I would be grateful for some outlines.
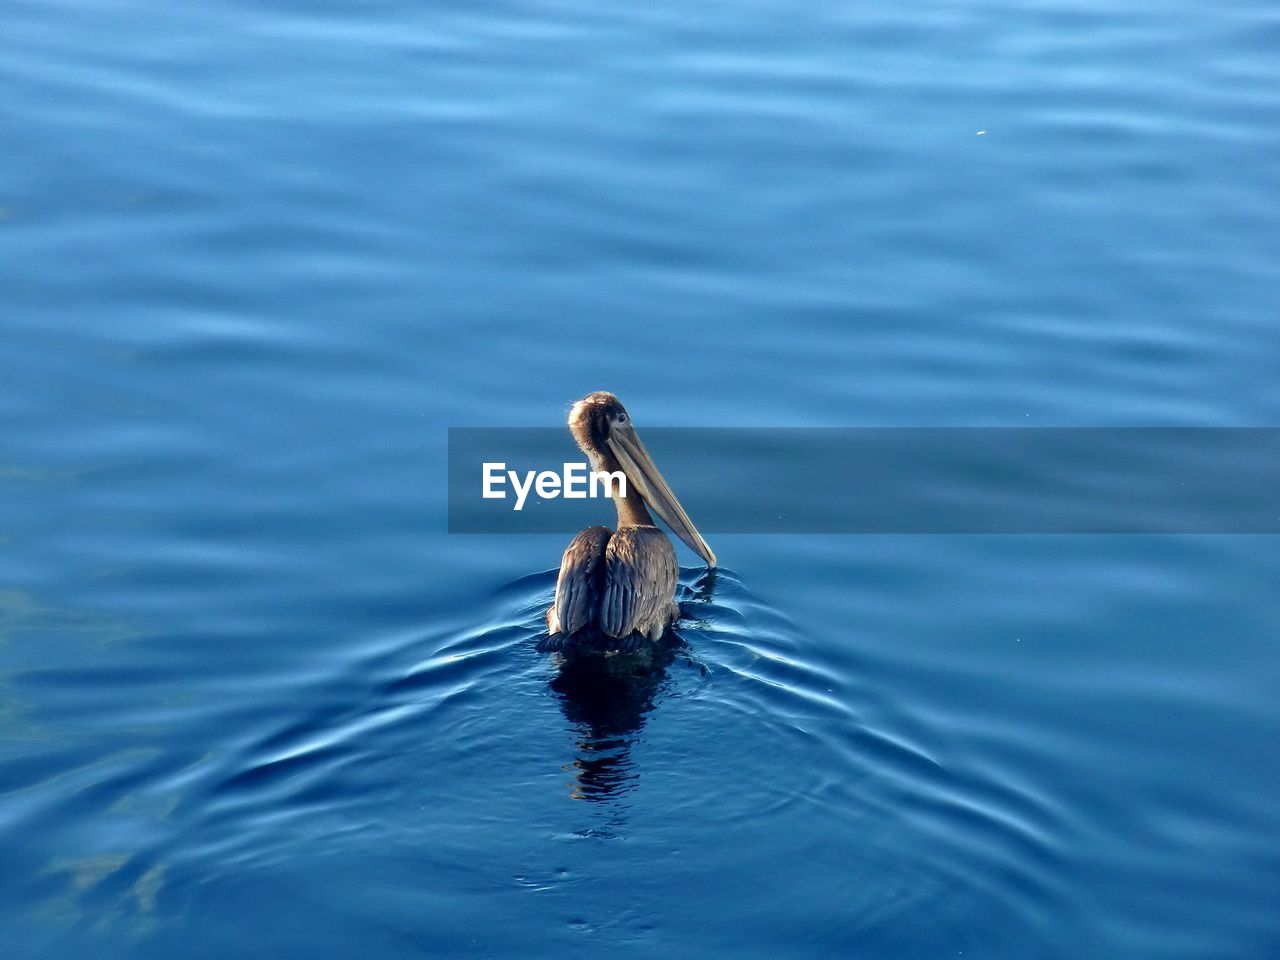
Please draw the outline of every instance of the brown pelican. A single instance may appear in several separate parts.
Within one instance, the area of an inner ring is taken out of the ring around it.
[[[622,472],[628,482],[611,488],[617,514],[617,531],[601,526],[588,527],[573,538],[562,558],[554,601],[546,615],[548,635],[539,646],[543,650],[584,649],[607,653],[631,651],[660,638],[679,615],[675,595],[679,570],[673,546],[667,536],[655,526],[650,509],[712,568],[717,558],[692,523],[637,436],[627,411],[614,395],[598,391],[573,404],[567,419],[570,431],[595,471]]]

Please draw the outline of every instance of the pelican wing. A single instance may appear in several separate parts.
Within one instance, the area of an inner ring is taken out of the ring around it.
[[[557,582],[555,598],[548,624],[550,633],[571,634],[593,625],[604,586],[605,552],[613,532],[604,526],[593,526],[582,531],[574,537],[564,553]]]
[[[678,577],[678,567],[673,546],[664,534],[653,526],[622,527],[609,539],[605,552],[604,594],[599,610],[599,628],[605,635],[622,639],[635,632],[651,636],[654,629],[664,629],[669,619]]]

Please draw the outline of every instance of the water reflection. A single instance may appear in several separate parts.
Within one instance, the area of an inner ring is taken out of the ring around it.
[[[572,798],[596,802],[607,801],[627,793],[639,778],[630,751],[657,699],[669,681],[669,667],[688,649],[684,639],[672,630],[658,644],[637,653],[604,657],[596,654],[559,655],[559,671],[549,685],[558,696],[563,713],[575,731]],[[716,573],[714,569],[704,571],[681,599],[681,623],[700,623],[699,608],[712,602]]]
[[[583,655],[565,658],[550,686],[560,698],[562,711],[575,730],[575,757],[571,766],[574,780],[572,795],[575,799],[604,802],[626,792],[637,779],[630,750],[667,677],[668,669],[683,641],[671,635],[660,645],[642,653],[613,656]]]

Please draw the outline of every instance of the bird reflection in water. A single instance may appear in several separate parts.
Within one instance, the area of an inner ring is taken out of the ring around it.
[[[684,639],[671,629],[658,641],[634,653],[605,655],[581,652],[558,655],[558,673],[549,683],[574,731],[574,760],[567,767],[573,774],[572,798],[595,802],[612,800],[631,790],[638,778],[631,752],[649,713],[653,710],[670,681],[669,670],[678,660],[684,660],[701,672],[704,668],[694,660]],[[681,601],[681,622],[698,624],[699,607],[711,603],[716,571],[706,569]]]

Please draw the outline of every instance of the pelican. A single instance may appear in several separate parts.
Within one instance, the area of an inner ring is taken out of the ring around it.
[[[672,542],[653,522],[650,509],[711,568],[717,563],[714,553],[700,535],[640,441],[626,409],[613,394],[598,391],[573,404],[568,417],[568,428],[595,471],[622,472],[628,482],[611,488],[617,515],[617,530],[595,525],[578,533],[566,549],[559,570],[554,602],[546,614],[548,636],[539,644],[542,651],[583,649],[606,653],[633,651],[659,639],[680,613],[675,598],[679,570]]]

